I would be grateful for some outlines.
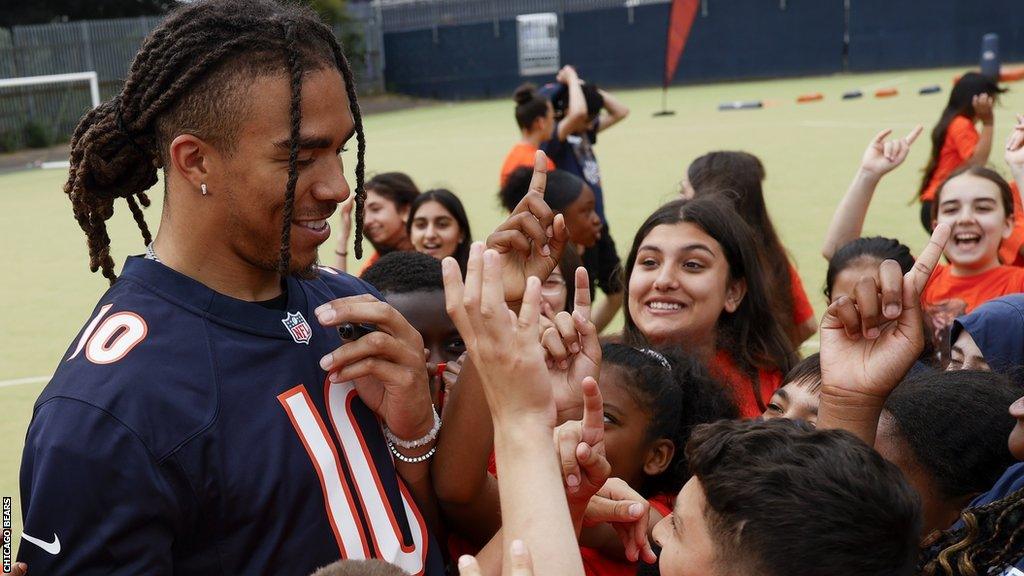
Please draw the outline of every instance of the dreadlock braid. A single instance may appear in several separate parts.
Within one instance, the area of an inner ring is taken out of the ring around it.
[[[321,26],[319,30],[321,35],[326,35],[333,52],[336,65],[341,72],[350,104],[350,108],[353,118],[357,143],[357,163],[355,169],[356,182],[355,195],[355,255],[358,260],[362,258],[363,223],[364,219],[366,194],[364,186],[364,161],[366,144],[357,96],[355,79],[347,59],[334,37],[332,32],[325,26]]]
[[[294,198],[298,175],[297,167],[298,147],[301,125],[301,95],[302,69],[295,43],[295,30],[293,25],[285,24],[285,36],[289,51],[288,58],[291,86],[290,116],[291,124],[290,145],[288,165],[288,176],[283,214],[283,225],[280,252],[279,269],[281,274],[287,274],[290,261],[290,239],[291,221],[293,216]]]
[[[926,576],[980,576],[997,573],[1024,557],[1024,488],[1001,499],[980,507],[964,510],[961,515],[964,527],[937,533],[924,542],[924,550],[918,563],[918,574]]]
[[[235,78],[244,73],[252,77],[281,69],[288,73],[291,86],[290,116],[291,122],[290,148],[279,269],[286,274],[290,263],[290,227],[298,175],[297,158],[301,119],[301,84],[303,71],[332,63],[339,70],[345,83],[358,141],[357,184],[357,255],[361,255],[364,139],[352,72],[333,33],[308,8],[266,0],[200,0],[178,9],[147,37],[132,64],[119,95],[85,114],[72,135],[69,174],[64,190],[71,201],[75,219],[85,233],[93,273],[98,270],[113,283],[116,279],[106,222],[113,215],[115,199],[124,198],[146,244],[153,240],[142,210],[151,204],[145,192],[157,182],[157,170],[167,167],[169,142],[180,133],[191,133],[230,152],[246,95],[237,93]]]

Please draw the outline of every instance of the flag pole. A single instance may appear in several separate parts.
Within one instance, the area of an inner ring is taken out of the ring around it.
[[[675,111],[669,110],[667,108],[667,93],[668,87],[663,85],[662,96],[662,109],[659,111],[654,113],[653,116],[655,117],[670,116],[675,115]]]

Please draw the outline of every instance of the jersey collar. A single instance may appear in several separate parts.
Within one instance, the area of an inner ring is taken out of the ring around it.
[[[132,256],[127,259],[118,281],[135,284],[176,305],[221,324],[264,336],[289,340],[293,338],[283,321],[289,314],[309,314],[307,294],[301,281],[291,276],[287,277],[288,302],[285,310],[274,310],[266,308],[257,303],[240,300],[217,292],[197,281],[161,263],[141,257]]]

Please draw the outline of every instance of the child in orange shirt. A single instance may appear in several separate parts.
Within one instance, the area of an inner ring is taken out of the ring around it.
[[[981,167],[964,167],[950,177],[937,188],[932,208],[931,225],[946,222],[951,227],[951,237],[943,252],[949,265],[939,265],[922,293],[921,303],[929,318],[929,331],[938,350],[943,348],[953,319],[972,310],[986,301],[1007,294],[1024,291],[1024,268],[1002,264],[1000,260],[1000,245],[1013,231],[1013,193],[1008,183],[994,171]],[[822,254],[829,258],[836,248],[859,235],[870,200],[881,177],[901,164],[920,131],[919,127],[902,140],[885,141],[888,129],[877,135],[864,154],[860,170],[833,218]],[[1021,118],[1007,144],[1005,158],[1019,186],[1024,182],[1024,118]]]
[[[987,163],[992,145],[994,119],[992,110],[996,95],[1004,91],[992,79],[974,72],[968,72],[959,79],[951,92],[947,105],[931,134],[932,146],[929,162],[925,169],[918,193],[921,204],[921,221],[926,230],[930,230],[932,225],[932,205],[937,188],[956,170],[966,165],[982,166]],[[977,131],[974,124],[981,120],[983,127],[980,135]]]
[[[1024,268],[1001,264],[999,257],[1000,243],[1013,232],[1012,193],[1008,183],[994,171],[981,167],[970,167],[957,172],[938,189],[933,210],[933,223],[949,223],[953,231],[944,253],[950,264],[938,266],[922,294],[922,305],[929,317],[934,341],[946,341],[953,320],[991,299],[1004,295],[1024,291]]]
[[[535,155],[541,144],[549,138],[554,126],[554,110],[550,101],[538,93],[535,85],[528,83],[517,88],[514,94],[516,120],[522,135],[521,140],[513,146],[502,165],[499,185],[504,186],[506,179],[516,168],[523,167],[534,168]],[[555,169],[555,164],[547,158],[547,168],[549,172]]]

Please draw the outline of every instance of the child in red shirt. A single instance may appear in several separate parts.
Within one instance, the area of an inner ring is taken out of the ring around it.
[[[738,151],[714,151],[699,157],[689,165],[680,194],[685,198],[707,195],[722,195],[733,204],[737,212],[751,228],[763,258],[765,271],[774,294],[771,299],[779,322],[794,347],[798,347],[817,330],[817,321],[798,274],[792,265],[767,210],[763,188],[766,172],[759,158],[750,153]]]
[[[790,369],[796,359],[791,342],[783,330],[771,305],[770,287],[753,234],[733,206],[718,195],[703,195],[691,200],[676,200],[657,209],[638,230],[626,264],[626,310],[624,340],[635,346],[679,347],[710,365],[713,372],[734,395],[743,418],[760,417],[768,400],[781,381],[781,374]]]
[[[639,349],[620,344],[605,344],[602,348],[602,363],[599,382],[605,413],[604,443],[612,477],[621,479],[650,503],[649,531],[671,511],[676,496],[690,475],[683,449],[694,426],[723,419],[735,418],[737,413],[725,390],[706,373],[697,361],[663,354],[648,348]],[[581,552],[587,576],[634,576],[639,563],[626,560],[621,539],[611,527],[606,524],[584,529],[580,534]]]

